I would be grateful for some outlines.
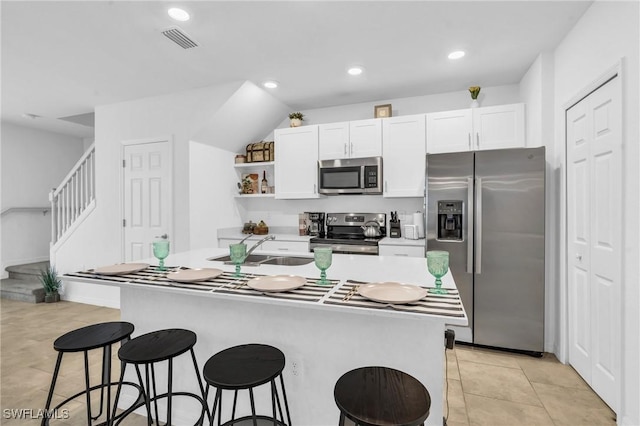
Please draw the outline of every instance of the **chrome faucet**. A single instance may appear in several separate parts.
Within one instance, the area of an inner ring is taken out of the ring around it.
[[[275,235],[267,235],[267,236],[257,242],[247,251],[246,256],[247,257],[256,249],[262,244],[267,241],[270,240],[275,240]]]

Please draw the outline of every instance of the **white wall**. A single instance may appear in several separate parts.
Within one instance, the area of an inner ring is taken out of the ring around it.
[[[640,293],[638,283],[640,279],[640,253],[639,249],[640,233],[638,215],[640,208],[640,177],[638,172],[640,163],[639,96],[640,85],[639,48],[639,2],[598,1],[594,3],[563,41],[555,50],[555,119],[556,165],[565,174],[565,126],[564,111],[567,103],[623,58],[623,167],[624,233],[623,238],[624,248],[622,298],[623,302],[622,321],[623,325],[621,347],[623,357],[621,374],[622,386],[618,423],[625,425],[640,425],[640,364],[637,357],[640,352]],[[566,277],[562,274],[559,288],[566,288]]]
[[[82,139],[66,135],[62,135],[3,122],[1,130],[2,150],[1,176],[2,175],[1,210],[16,207],[45,207],[50,206],[48,195],[52,188],[57,187],[84,152]],[[2,277],[6,276],[5,267],[16,264],[48,260],[51,235],[51,213],[44,214],[40,211],[21,212],[17,211],[3,214],[1,218],[2,228],[1,236],[2,252]]]

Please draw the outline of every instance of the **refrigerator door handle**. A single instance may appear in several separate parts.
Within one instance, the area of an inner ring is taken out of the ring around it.
[[[467,193],[467,224],[468,228],[467,233],[467,273],[473,273],[473,245],[474,230],[473,211],[474,191],[473,178],[468,178],[467,181],[468,186]]]
[[[476,249],[476,253],[475,270],[476,274],[481,274],[482,270],[482,212],[482,178],[476,178],[476,228],[477,226],[475,243]]]
[[[472,149],[471,134],[472,133],[468,133],[468,142],[469,150],[471,150]]]

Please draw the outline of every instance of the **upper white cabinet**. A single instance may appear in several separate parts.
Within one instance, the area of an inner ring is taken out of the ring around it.
[[[352,158],[377,157],[382,155],[382,119],[370,119],[347,122],[343,122],[326,124],[319,125],[319,160],[325,160]]]
[[[425,128],[426,119],[425,114],[394,117],[384,119],[383,124],[383,176],[384,182],[383,197],[424,197],[425,167],[425,139],[426,135]]]
[[[521,147],[525,146],[524,103],[504,105],[433,113],[427,114],[427,153],[453,152]]]
[[[275,199],[298,199],[319,198],[317,179],[318,141],[318,125],[290,128],[274,130],[275,148]]]

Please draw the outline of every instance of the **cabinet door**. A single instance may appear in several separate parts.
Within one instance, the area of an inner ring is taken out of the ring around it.
[[[385,119],[383,123],[383,176],[384,182],[383,197],[424,197],[425,167],[425,140],[426,136],[425,129],[425,114],[417,115],[394,117]]]
[[[492,107],[485,107],[473,109],[473,121],[474,135],[473,139],[474,149],[479,150],[524,147],[525,143],[524,104],[511,104]]]
[[[332,123],[319,125],[319,160],[329,160],[347,158],[349,157],[349,122],[342,122],[338,123]]]
[[[309,252],[309,243],[305,241],[282,241],[277,240],[273,241],[267,241],[261,245],[263,251],[268,252],[283,252],[284,255],[288,252],[293,252],[302,253]]]
[[[317,183],[318,141],[318,125],[279,129],[274,130],[275,146],[275,199],[296,199],[319,198]]]
[[[471,109],[458,110],[432,113],[426,115],[427,138],[426,153],[434,153],[453,152],[468,151],[472,149],[471,142],[471,137],[473,122]]]
[[[365,120],[353,121],[349,123],[350,127],[349,137],[350,139],[349,158],[378,157],[382,155],[382,119],[369,119]]]

